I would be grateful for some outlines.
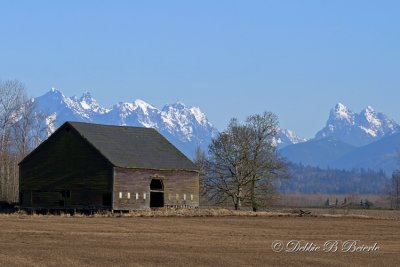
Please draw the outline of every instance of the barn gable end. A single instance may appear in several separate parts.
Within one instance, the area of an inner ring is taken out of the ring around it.
[[[110,201],[112,190],[112,164],[103,156],[90,144],[80,136],[78,132],[68,124],[64,124],[47,140],[43,143],[20,163],[20,201],[22,206],[35,207],[56,207],[73,206],[77,207],[86,206],[111,207]]]

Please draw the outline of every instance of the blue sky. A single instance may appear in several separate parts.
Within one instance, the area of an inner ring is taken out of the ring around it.
[[[54,86],[68,95],[79,95],[88,90],[102,105],[109,106],[119,101],[132,101],[139,98],[159,107],[178,100],[190,105],[199,106],[219,129],[223,129],[231,117],[244,118],[248,115],[266,110],[273,111],[280,117],[281,125],[307,137],[311,137],[325,124],[330,109],[338,102],[342,102],[357,112],[369,104],[400,122],[400,28],[400,1],[292,1],[286,0],[262,1],[43,1],[3,1],[0,10],[0,79],[18,79],[24,82],[31,96],[41,95]]]

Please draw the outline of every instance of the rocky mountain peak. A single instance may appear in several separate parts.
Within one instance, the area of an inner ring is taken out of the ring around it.
[[[376,111],[370,106],[368,106],[359,113],[354,113],[343,104],[339,103],[331,110],[330,115],[325,127],[316,134],[316,139],[321,139],[329,137],[342,141],[355,146],[362,146],[373,142],[385,136],[390,135],[398,131],[399,125],[394,120],[390,119],[385,115]]]

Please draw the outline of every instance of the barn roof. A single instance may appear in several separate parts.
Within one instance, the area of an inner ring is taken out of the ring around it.
[[[130,168],[161,169],[166,170],[196,170],[196,166],[182,153],[155,129],[138,127],[105,125],[77,122],[66,122],[61,128],[68,123],[70,125],[116,167]]]
[[[174,169],[197,170],[192,162],[155,129],[138,127],[105,125],[77,122],[67,122],[74,128],[105,157],[114,165],[119,167],[157,169]]]

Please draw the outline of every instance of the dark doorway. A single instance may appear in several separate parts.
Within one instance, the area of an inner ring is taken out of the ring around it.
[[[153,179],[151,180],[150,189],[150,208],[157,208],[164,207],[164,190],[163,183],[161,179]]]
[[[107,192],[108,193],[103,193],[102,198],[102,205],[107,207],[111,207],[112,205],[112,194]]]

